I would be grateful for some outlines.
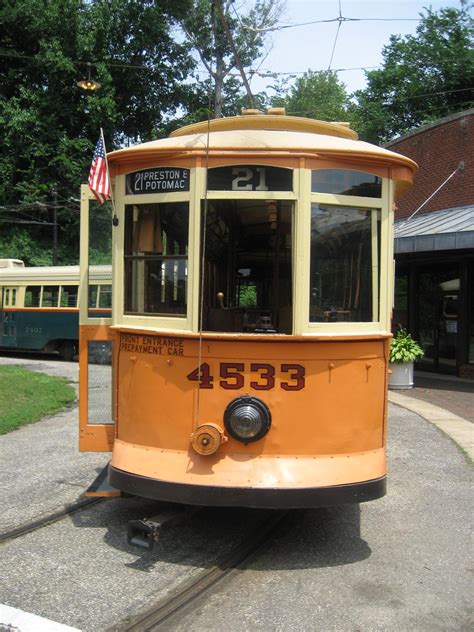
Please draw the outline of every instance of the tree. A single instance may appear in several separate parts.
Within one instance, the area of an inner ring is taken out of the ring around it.
[[[214,115],[217,119],[230,110],[228,100],[229,95],[233,107],[242,99],[236,89],[237,85],[233,76],[241,67],[248,72],[253,64],[262,54],[267,31],[276,24],[283,10],[283,6],[281,0],[256,0],[255,5],[245,14],[238,15],[234,13],[233,0],[193,0],[191,9],[182,21],[182,26],[191,44],[197,52],[201,61],[212,80],[214,91]],[[258,104],[247,101],[247,108]],[[230,94],[224,98],[226,87]],[[230,114],[236,114],[233,109]]]
[[[445,8],[436,13],[426,8],[414,36],[392,36],[389,43],[383,50],[383,69],[367,72],[367,89],[355,92],[356,104],[352,111],[358,121],[358,127],[362,137],[372,142],[385,142],[420,125],[472,106],[474,78],[474,53],[471,37],[473,24],[468,12],[468,2],[462,1],[461,9]]]
[[[337,78],[337,73],[330,71],[313,72],[309,70],[304,75],[296,79],[287,97],[281,96],[273,101],[274,106],[284,106],[289,114],[329,121],[343,121],[347,119],[348,96],[344,84]]]
[[[23,252],[17,252],[15,257],[30,256],[29,262],[38,263],[42,257],[36,253],[40,244],[45,251],[50,248],[52,230],[49,224],[30,224],[29,232],[21,225],[22,234],[18,240],[10,239],[20,227],[15,222],[52,222],[52,213],[45,205],[51,202],[51,191],[55,186],[58,196],[59,239],[61,250],[60,262],[67,263],[76,261],[78,253],[78,204],[69,198],[77,198],[79,186],[86,179],[99,128],[103,126],[108,150],[130,141],[151,139],[162,122],[174,114],[186,98],[185,82],[194,64],[186,43],[175,41],[176,20],[181,19],[188,8],[188,0],[170,0],[130,2],[126,0],[89,0],[3,0],[0,9],[0,53],[4,63],[0,64],[0,130],[2,138],[0,194],[0,210],[3,244],[23,244]],[[83,93],[75,83],[88,73],[89,61],[92,76],[101,83],[101,89],[94,93]],[[25,240],[29,236],[31,242],[28,247]]]

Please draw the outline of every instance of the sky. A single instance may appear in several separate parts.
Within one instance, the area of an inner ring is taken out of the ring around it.
[[[268,55],[260,64],[260,71],[268,71],[276,73],[294,73],[299,76],[309,69],[314,71],[327,70],[380,67],[382,63],[382,47],[387,45],[391,34],[407,35],[415,33],[423,7],[431,7],[434,12],[445,7],[461,8],[459,0],[430,1],[408,0],[286,0],[286,10],[280,21],[281,25],[299,24],[316,20],[327,20],[339,18],[339,7],[343,18],[373,19],[370,21],[345,21],[292,27],[272,32],[267,45]],[[345,70],[338,73],[338,77],[345,84],[348,93],[366,87],[364,70]],[[252,92],[264,90],[271,82],[267,78],[253,77],[251,83]],[[385,18],[391,21],[377,21],[373,18]]]

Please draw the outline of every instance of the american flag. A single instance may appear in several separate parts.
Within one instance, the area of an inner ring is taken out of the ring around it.
[[[99,203],[101,204],[111,197],[111,193],[107,165],[105,157],[105,149],[102,134],[96,144],[88,180],[89,187]]]

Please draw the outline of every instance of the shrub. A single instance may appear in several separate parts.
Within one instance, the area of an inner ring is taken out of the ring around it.
[[[419,345],[405,329],[400,328],[395,336],[391,341],[389,361],[392,363],[407,363],[415,361],[423,357],[424,353],[422,349]]]

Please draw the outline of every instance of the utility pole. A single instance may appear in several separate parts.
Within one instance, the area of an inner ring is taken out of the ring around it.
[[[53,204],[53,247],[52,254],[53,266],[56,266],[58,263],[58,235],[57,212],[57,191],[55,186],[52,190]]]

